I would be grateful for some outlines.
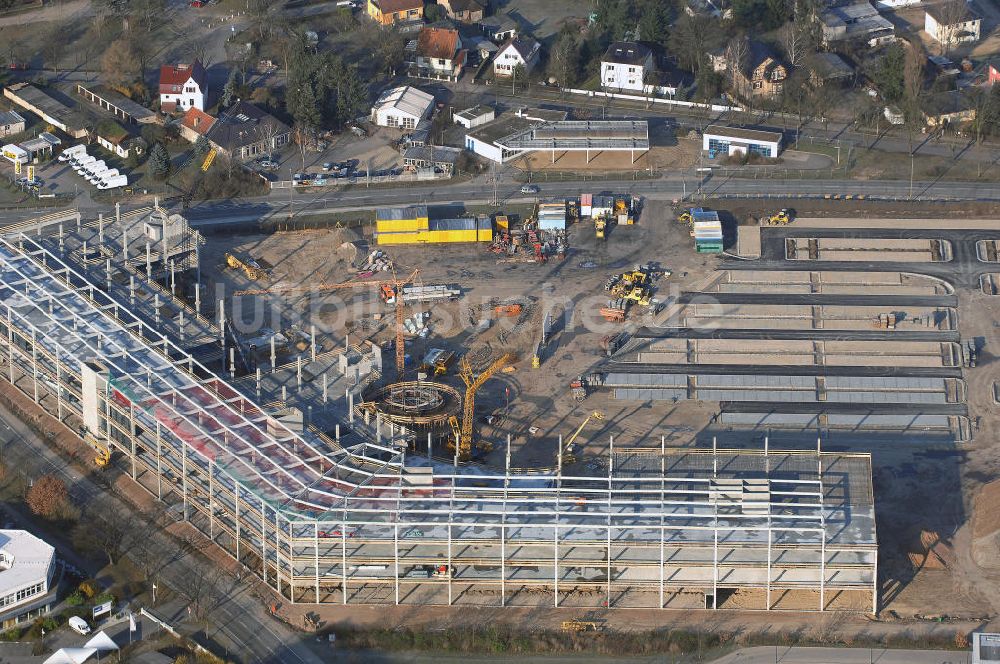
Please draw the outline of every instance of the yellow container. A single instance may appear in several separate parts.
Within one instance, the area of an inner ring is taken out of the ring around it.
[[[480,229],[478,232],[478,241],[483,242],[493,242],[493,233],[492,229]]]
[[[503,215],[498,215],[495,220],[497,228],[501,230],[509,230],[509,221],[507,216]]]
[[[382,246],[387,245],[412,244],[419,242],[421,232],[400,232],[398,233],[377,233],[376,238],[377,244]]]
[[[378,220],[376,223],[376,231],[380,233],[415,232],[418,231],[426,231],[428,228],[428,218],[416,218],[414,219],[390,220]]]

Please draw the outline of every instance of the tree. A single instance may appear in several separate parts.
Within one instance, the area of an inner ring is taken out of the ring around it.
[[[636,19],[639,34],[637,38],[647,42],[655,43],[662,46],[667,44],[669,34],[668,30],[673,18],[673,14],[670,3],[659,0],[639,0],[635,5],[632,13]]]
[[[341,68],[342,73],[336,84],[336,118],[339,125],[344,125],[354,120],[358,113],[367,107],[368,101],[367,89],[358,74],[357,65],[352,65]]]
[[[718,23],[709,17],[701,15],[691,16],[684,12],[678,19],[669,37],[669,48],[676,56],[680,66],[698,75],[705,61],[704,54],[709,39],[717,34],[718,28]]]
[[[961,30],[951,27],[968,20],[969,10],[965,0],[950,0],[935,7],[935,18],[939,21],[938,36],[939,47],[941,54],[946,54],[959,44]]]
[[[277,105],[277,98],[272,89],[268,86],[260,86],[252,90],[249,98],[251,103],[269,110],[274,110]]]
[[[518,63],[513,69],[511,79],[512,89],[516,95],[517,90],[526,90],[529,85],[528,74],[526,68],[522,63]]]
[[[132,40],[125,38],[121,38],[111,43],[105,51],[101,61],[102,74],[106,83],[113,87],[129,85],[141,76],[140,59]]]
[[[555,78],[559,86],[563,88],[571,87],[576,83],[580,64],[580,46],[579,39],[575,31],[567,26],[562,29],[555,43],[550,57],[548,69],[551,77]]]
[[[236,82],[236,70],[231,68],[229,74],[223,88],[220,100],[220,105],[223,107],[228,107],[233,103],[236,92],[237,85]]]
[[[111,565],[116,564],[122,556],[130,552],[138,543],[149,539],[155,526],[135,519],[129,512],[111,507],[106,501],[99,506],[92,505],[84,515],[75,530],[75,539],[85,546],[104,554]]]
[[[42,475],[31,487],[25,497],[26,503],[32,513],[47,518],[52,518],[58,515],[66,503],[68,496],[66,485],[62,480],[51,474]]]
[[[924,68],[926,57],[922,47],[918,44],[908,41],[905,46],[904,75],[903,79],[905,96],[914,111],[919,102],[919,98],[924,86]]]
[[[162,143],[156,142],[150,150],[148,159],[150,172],[158,179],[165,179],[170,175],[171,165],[169,154]]]
[[[204,135],[199,135],[193,147],[193,152],[196,158],[201,159],[211,150],[211,146],[207,139]]]
[[[780,39],[787,62],[791,67],[796,68],[800,67],[803,63],[806,56],[811,50],[807,33],[798,25],[794,22],[790,22],[781,28],[779,32]]]
[[[734,0],[732,5],[733,21],[739,27],[757,34],[778,28],[790,19],[792,12],[786,0]]]
[[[889,46],[880,60],[873,77],[877,87],[883,98],[890,104],[900,102],[904,95],[904,83],[905,55],[903,47],[897,43]]]

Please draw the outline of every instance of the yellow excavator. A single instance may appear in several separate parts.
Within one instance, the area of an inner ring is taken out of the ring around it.
[[[89,432],[84,435],[84,442],[95,451],[96,455],[94,461],[95,465],[102,469],[106,467],[110,464],[111,453],[110,449],[107,445]]]
[[[573,444],[587,424],[592,420],[604,420],[603,412],[595,410],[589,414],[574,432],[563,444],[562,463],[563,468],[576,462],[576,457],[572,450]]]

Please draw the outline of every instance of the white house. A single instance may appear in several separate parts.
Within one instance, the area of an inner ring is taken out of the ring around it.
[[[601,83],[602,87],[609,90],[639,92],[644,92],[647,73],[654,71],[653,54],[649,48],[636,42],[613,42],[601,60]]]
[[[530,38],[522,36],[518,36],[506,41],[499,49],[493,64],[494,75],[498,77],[510,77],[518,65],[522,65],[527,73],[531,72],[538,63],[540,55],[540,43]]]
[[[206,72],[201,62],[196,59],[191,63],[185,63],[174,65],[162,65],[160,71],[159,86],[160,106],[162,111],[169,112],[176,110],[184,112],[193,107],[201,111],[205,110],[207,98],[207,79]]]
[[[703,132],[703,151],[709,152],[711,157],[734,155],[738,153],[748,154],[753,153],[764,157],[775,158],[779,155],[782,141],[782,134],[778,132],[759,131],[718,125],[708,125]]]
[[[56,598],[55,587],[50,587],[54,574],[56,561],[54,548],[39,538],[23,530],[0,530],[0,623],[6,628],[18,623],[25,622],[49,611]]]
[[[925,30],[929,36],[946,48],[950,48],[962,43],[974,43],[980,39],[981,23],[981,17],[972,10],[964,0],[949,0],[947,3],[925,7]]]
[[[430,116],[433,108],[434,99],[432,95],[411,86],[403,86],[384,91],[374,105],[371,112],[371,123],[381,126],[408,129],[414,129],[421,120]]]

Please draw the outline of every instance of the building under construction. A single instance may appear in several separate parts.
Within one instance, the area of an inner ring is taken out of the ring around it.
[[[292,424],[284,411],[268,410],[250,386],[228,380],[203,356],[224,357],[225,338],[211,321],[157,280],[151,243],[139,250],[121,232],[160,214],[155,208],[84,225],[76,214],[56,215],[10,229],[0,241],[0,374],[81,436],[159,500],[172,515],[188,521],[288,600],[295,603],[443,604],[494,606],[543,606],[875,611],[877,607],[877,553],[869,455],[803,451],[695,449],[622,449],[611,442],[609,454],[595,461],[591,476],[569,476],[558,470],[527,472],[501,468],[439,464],[407,451],[413,434],[395,424],[355,417],[352,388],[322,398],[330,409],[321,427],[311,416]],[[392,397],[404,411],[417,399],[437,401],[423,392]],[[170,252],[159,267],[170,278]],[[88,260],[95,246],[103,260]]]

